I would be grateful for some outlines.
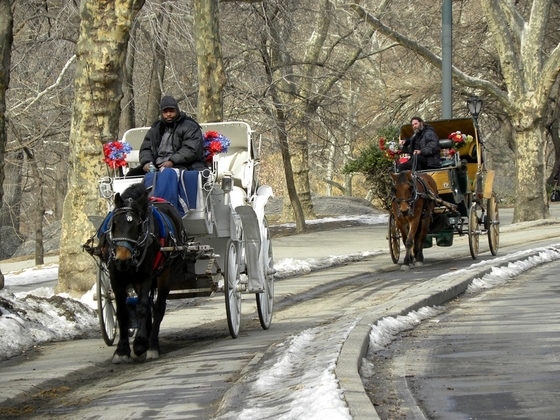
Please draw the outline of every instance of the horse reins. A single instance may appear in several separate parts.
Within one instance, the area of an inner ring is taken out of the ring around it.
[[[137,239],[133,239],[128,237],[122,237],[112,238],[112,229],[108,229],[107,241],[110,251],[109,260],[116,258],[115,250],[116,246],[122,246],[128,249],[132,255],[132,264],[136,266],[136,270],[140,266],[146,256],[147,248],[147,243],[149,235],[149,228],[148,224],[149,218],[149,213],[143,221],[142,217],[137,210],[129,206],[119,208],[114,211],[108,224],[112,227],[114,216],[126,213],[126,221],[130,223],[136,218],[141,221],[143,231]],[[141,254],[142,254],[140,258],[136,258]]]

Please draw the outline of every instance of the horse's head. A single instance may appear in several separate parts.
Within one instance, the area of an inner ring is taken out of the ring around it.
[[[390,173],[394,183],[393,188],[395,198],[394,201],[394,209],[399,215],[406,216],[412,215],[414,212],[414,203],[417,197],[417,192],[416,185],[410,171],[405,171],[397,173]]]
[[[132,264],[138,266],[142,258],[143,251],[147,245],[149,237],[149,228],[148,218],[149,214],[148,197],[148,193],[144,186],[140,184],[135,184],[125,190],[122,195],[117,193],[114,200],[115,207],[113,211],[110,223],[110,228],[109,241],[111,253],[110,258],[114,260],[117,269],[123,271],[130,269]]]

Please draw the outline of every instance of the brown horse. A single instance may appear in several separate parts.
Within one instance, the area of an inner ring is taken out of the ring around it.
[[[427,235],[432,213],[435,206],[435,200],[438,196],[436,183],[430,175],[413,171],[404,171],[399,173],[390,173],[394,183],[394,195],[392,201],[392,212],[406,248],[406,253],[401,270],[408,270],[410,265],[423,266],[423,246]]]

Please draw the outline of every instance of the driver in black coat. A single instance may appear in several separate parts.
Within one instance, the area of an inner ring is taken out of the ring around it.
[[[147,133],[141,145],[139,153],[140,166],[129,171],[126,176],[142,175],[145,173],[166,168],[174,168],[200,171],[206,169],[207,165],[204,159],[204,145],[201,127],[196,121],[180,111],[177,101],[172,96],[163,96],[160,106],[162,117],[155,122]]]
[[[410,122],[415,133],[408,139],[401,139],[399,146],[403,151],[407,150],[412,157],[406,162],[399,164],[397,168],[398,172],[412,169],[414,159],[416,159],[415,170],[431,169],[440,168],[441,166],[439,139],[434,129],[429,125],[425,124],[421,117],[413,117]]]

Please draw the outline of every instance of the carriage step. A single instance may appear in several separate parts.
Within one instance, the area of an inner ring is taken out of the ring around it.
[[[197,289],[193,289],[175,290],[170,292],[167,299],[180,299],[200,297],[206,297],[211,295],[214,290],[211,288],[201,288]]]

